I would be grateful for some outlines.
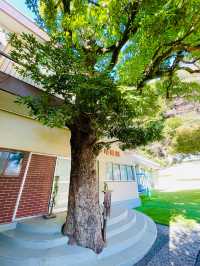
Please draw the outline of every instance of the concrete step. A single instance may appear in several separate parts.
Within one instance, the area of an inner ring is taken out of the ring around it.
[[[136,221],[136,213],[132,211],[127,211],[128,214],[127,215],[123,220],[119,221],[116,223],[112,224],[108,224],[107,231],[107,239],[109,239],[114,236],[120,233],[129,229]]]
[[[122,228],[125,224],[129,224],[126,230],[118,232],[109,238],[107,246],[101,254],[97,255],[92,251],[88,249],[75,246],[69,246],[65,244],[59,246],[55,246],[51,248],[46,248],[34,249],[27,246],[16,245],[15,241],[6,241],[0,238],[0,266],[66,266],[110,266],[131,266],[146,254],[155,240],[156,234],[156,227],[153,221],[146,216],[136,211],[128,210],[128,216],[123,220],[124,224],[122,224],[122,220],[115,223],[109,226],[111,231],[117,230],[117,225],[121,224]],[[130,226],[130,221],[134,220],[135,216],[135,220]],[[134,215],[130,214],[134,212]]]
[[[34,233],[29,230],[26,233],[26,230],[21,230],[25,227],[17,227],[17,229],[4,232],[0,235],[0,239],[5,241],[12,242],[13,242],[24,247],[30,248],[33,249],[42,249],[51,248],[65,244],[67,244],[68,240],[68,238],[64,236],[63,237],[61,233],[54,233],[50,234],[45,232],[45,233],[40,232],[41,228],[39,228],[39,233],[35,232]],[[126,218],[116,223],[109,225],[107,231],[108,229],[107,237],[108,239],[119,233],[120,233],[126,230],[131,227],[136,220],[136,216],[134,212],[127,212],[128,214]],[[24,224],[27,226],[27,223]]]
[[[107,246],[99,256],[99,257],[104,258],[102,257],[107,257],[122,251],[126,249],[141,239],[141,238],[145,233],[147,226],[147,224],[146,219],[144,215],[138,212],[136,212],[136,221],[126,230],[119,233],[108,239],[108,243]],[[132,212],[131,209],[130,212]]]
[[[68,239],[68,237],[64,236],[60,233],[48,234],[40,234],[20,231],[18,230],[8,230],[10,231],[3,232],[0,236],[0,240],[7,241],[5,242],[11,243],[11,242],[26,248],[37,249],[43,249],[52,248],[63,245],[67,245]]]
[[[148,219],[147,224],[147,228],[144,235],[143,236],[140,240],[135,243],[128,248],[118,253],[108,257],[99,259],[91,266],[132,266],[143,258],[148,252],[151,248],[155,241],[157,236],[157,231],[155,223],[152,220]],[[83,264],[82,266],[88,266],[87,264]]]
[[[45,219],[42,217],[37,217],[29,219],[22,220],[17,223],[16,228],[17,230],[29,233],[46,234],[54,234],[59,233],[61,232],[61,228],[66,218],[66,212],[63,212],[58,214],[56,218],[57,219]]]
[[[59,247],[41,250],[21,247],[13,243],[3,242],[3,244],[0,240],[0,265],[3,266],[67,266],[76,266],[84,264],[89,266],[91,261],[95,262],[97,255],[89,249],[84,248],[76,246],[63,245]]]
[[[65,221],[66,217],[66,212],[64,212],[57,215],[56,219],[51,219],[49,220],[42,217],[38,217],[30,219],[26,219],[18,222],[16,228],[17,230],[30,233],[45,234],[51,234],[60,233],[61,229],[62,226]],[[113,208],[111,211],[111,216],[109,220],[108,218],[108,225],[113,225],[121,221],[126,218],[128,214],[128,210],[120,207],[121,208]]]
[[[65,214],[61,214],[58,220],[58,224],[57,225],[53,219],[48,221],[42,218],[36,218],[36,225],[32,219],[21,222],[19,224],[15,230],[11,230],[4,232],[0,235],[0,240],[6,241],[10,243],[12,242],[23,247],[34,249],[44,249],[51,248],[64,245],[68,243],[68,238],[64,236],[59,232],[65,218]],[[119,209],[113,211],[111,220],[114,219],[112,223],[108,227],[108,238],[109,238],[119,233],[128,229],[136,220],[134,212],[130,212]]]
[[[113,225],[117,223],[118,223],[126,218],[128,214],[128,209],[122,208],[123,207],[120,207],[116,208],[112,208],[111,211],[111,216],[108,220],[108,226]]]

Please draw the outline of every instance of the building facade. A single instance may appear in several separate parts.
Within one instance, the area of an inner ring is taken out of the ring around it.
[[[7,32],[14,32],[18,34],[24,32],[32,33],[42,42],[48,40],[48,36],[31,21],[12,6],[5,1],[0,1],[0,50],[1,54],[0,59],[0,224],[9,224],[13,223],[19,219],[47,214],[55,175],[58,176],[58,191],[54,211],[58,212],[67,210],[68,191],[70,176],[70,131],[66,128],[49,128],[43,125],[29,116],[29,111],[25,106],[19,105],[16,101],[18,96],[37,95],[41,92],[40,88],[35,87],[32,81],[27,79],[22,79],[14,69],[14,63],[8,56],[10,47],[7,41]],[[152,165],[149,165],[141,160],[136,160],[132,152],[127,152],[121,151],[117,146],[113,146],[108,150],[103,150],[97,161],[97,173],[99,177],[99,197],[100,203],[102,203],[104,182],[107,182],[108,186],[112,191],[112,202],[116,204],[124,202],[136,206],[140,205],[137,180],[136,169],[140,164],[147,169],[156,168]]]

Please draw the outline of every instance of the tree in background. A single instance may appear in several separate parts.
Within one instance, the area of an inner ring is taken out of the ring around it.
[[[176,134],[175,138],[173,141],[173,148],[174,152],[186,154],[190,154],[199,153],[200,151],[200,125],[193,125],[193,127],[189,126],[191,127],[183,126],[178,128]]]
[[[31,35],[23,34],[21,36],[11,35],[12,52],[10,57],[18,63],[18,71],[22,76],[31,78],[43,91],[40,97],[26,97],[19,100],[29,107],[33,116],[46,125],[53,127],[68,127],[71,132],[71,169],[68,210],[64,231],[69,237],[69,242],[93,249],[97,253],[101,252],[104,246],[101,229],[101,216],[98,199],[98,184],[95,161],[103,147],[108,147],[114,142],[120,142],[123,148],[133,148],[160,138],[163,122],[160,113],[161,98],[164,86],[160,89],[148,85],[145,81],[157,77],[171,77],[175,70],[181,67],[181,61],[197,55],[199,51],[199,36],[200,30],[199,1],[191,0],[186,1],[128,0],[118,1],[114,0],[100,1],[90,0],[86,1],[72,0],[26,0],[28,7],[35,12],[39,24],[50,35],[50,42],[40,43]],[[52,100],[52,96],[57,96],[60,100]],[[168,97],[170,85],[165,92]]]

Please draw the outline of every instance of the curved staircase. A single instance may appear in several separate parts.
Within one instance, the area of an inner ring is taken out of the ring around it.
[[[22,221],[18,223],[15,230],[6,231],[0,234],[0,265],[3,266],[84,266],[132,266],[137,262],[148,252],[155,240],[157,235],[156,225],[154,223],[149,217],[139,212],[119,207],[114,207],[112,211],[111,217],[108,223],[107,234],[108,243],[101,254],[97,255],[92,251],[88,249],[75,246],[68,246],[67,243],[68,239],[60,234],[60,229],[65,219],[65,214],[63,213],[58,215],[56,219],[49,220],[45,220],[42,218],[35,218]]]

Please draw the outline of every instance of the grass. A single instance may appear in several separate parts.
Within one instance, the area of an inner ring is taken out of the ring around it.
[[[162,192],[154,191],[151,198],[145,196],[141,196],[142,206],[136,209],[150,216],[156,223],[167,225],[178,217],[182,217],[184,219],[192,220],[200,223],[200,190],[184,190],[186,191],[170,192]]]

